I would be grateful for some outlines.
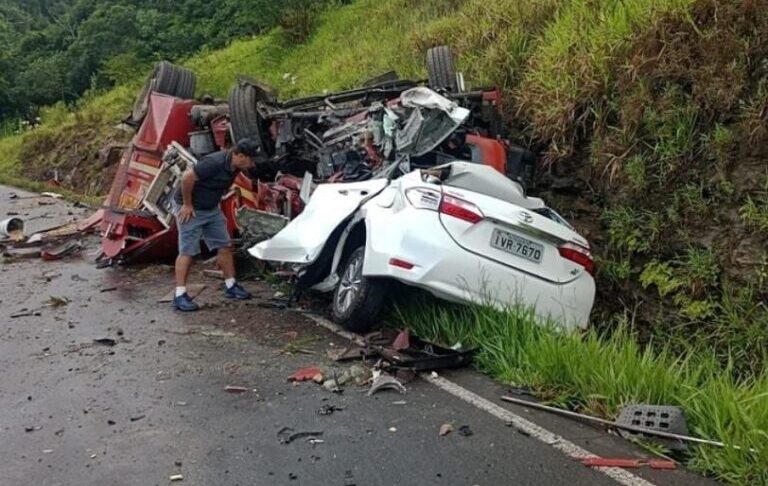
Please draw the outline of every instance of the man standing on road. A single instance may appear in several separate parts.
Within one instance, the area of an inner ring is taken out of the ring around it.
[[[178,247],[178,255],[175,265],[176,288],[173,306],[176,310],[188,312],[197,310],[198,306],[187,293],[186,284],[195,256],[200,253],[200,239],[204,241],[209,250],[217,252],[217,262],[225,278],[225,297],[236,299],[249,299],[252,295],[236,282],[234,260],[225,218],[220,208],[221,197],[230,189],[238,172],[252,169],[255,165],[255,160],[260,151],[260,146],[251,140],[245,139],[238,142],[234,149],[217,152],[201,158],[194,168],[188,169],[183,174],[180,187],[174,195],[175,215],[179,234]]]

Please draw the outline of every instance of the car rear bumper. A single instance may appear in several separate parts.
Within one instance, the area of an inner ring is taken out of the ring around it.
[[[592,276],[585,272],[566,284],[551,282],[470,253],[458,246],[441,225],[436,212],[408,208],[397,212],[393,221],[387,221],[388,215],[381,214],[374,218],[374,225],[369,222],[364,271],[365,276],[394,278],[406,284],[422,288],[440,298],[456,302],[490,304],[502,310],[516,306],[533,307],[541,319],[553,319],[566,329],[586,327],[595,296],[595,284]],[[415,266],[408,269],[390,263],[393,258]]]

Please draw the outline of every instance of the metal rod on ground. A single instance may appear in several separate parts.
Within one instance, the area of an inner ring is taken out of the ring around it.
[[[738,446],[730,446],[718,441],[709,440],[667,432],[629,425],[620,424],[609,420],[578,413],[529,401],[507,396],[502,396],[500,400],[532,408],[555,413],[574,418],[582,419],[609,426],[635,432],[666,438],[721,447],[731,447],[738,450],[742,448]],[[750,449],[750,452],[756,453],[756,449]]]

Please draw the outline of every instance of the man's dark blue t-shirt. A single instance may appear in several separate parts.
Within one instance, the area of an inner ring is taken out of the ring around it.
[[[209,210],[217,207],[222,197],[229,189],[233,183],[238,172],[231,166],[231,151],[220,151],[205,156],[198,161],[193,170],[197,177],[192,194],[192,204],[194,209],[201,210]],[[174,196],[175,202],[179,205],[183,204],[182,188],[179,186]]]

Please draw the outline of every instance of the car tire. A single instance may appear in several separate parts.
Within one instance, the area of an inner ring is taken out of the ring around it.
[[[268,139],[268,128],[257,110],[257,102],[266,101],[265,94],[255,85],[244,82],[238,82],[231,90],[229,96],[230,118],[232,132],[235,143],[243,139],[248,138],[257,141],[261,146],[263,151],[271,155],[273,151],[272,146]]]
[[[446,90],[454,93],[458,91],[458,86],[456,76],[456,72],[452,50],[449,46],[442,45],[430,48],[427,52],[427,60],[428,82],[430,87],[435,90]]]
[[[139,125],[146,115],[151,93],[156,92],[181,98],[187,99],[193,97],[196,84],[196,76],[191,70],[179,67],[167,61],[162,61],[157,63],[152,71],[147,78],[133,105],[130,120],[134,125]]]
[[[362,270],[364,259],[365,249],[362,245],[352,252],[340,268],[340,278],[333,296],[332,311],[333,320],[349,331],[360,333],[365,333],[381,325],[381,317],[387,301],[389,292],[387,281],[383,279],[370,278],[362,276]]]

